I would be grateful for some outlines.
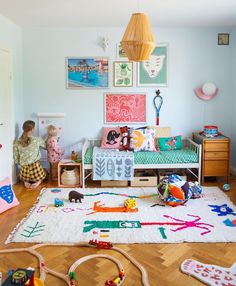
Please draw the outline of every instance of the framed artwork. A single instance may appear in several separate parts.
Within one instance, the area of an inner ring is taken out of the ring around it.
[[[132,87],[133,85],[133,63],[128,61],[118,61],[113,63],[113,83],[114,87]]]
[[[104,96],[105,124],[115,124],[120,123],[125,124],[123,123],[141,124],[146,123],[146,94],[136,93],[105,93]]]
[[[128,58],[120,43],[118,44],[117,45],[117,58],[122,59],[120,58],[124,59],[127,59]]]
[[[139,63],[138,62],[138,66],[137,85],[140,86],[156,86],[154,87],[163,86],[167,86],[168,58],[168,45],[166,44],[161,44],[156,47],[155,48],[149,59],[149,60]]]
[[[218,33],[218,45],[229,45],[229,33]]]
[[[93,88],[91,89],[104,88],[109,88],[109,62],[108,58],[101,57],[79,58],[75,58],[69,57],[71,58],[66,58],[66,88],[78,89]]]

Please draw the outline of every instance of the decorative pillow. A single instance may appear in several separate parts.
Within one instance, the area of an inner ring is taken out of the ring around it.
[[[158,144],[161,151],[175,150],[179,150],[182,149],[182,141],[181,136],[173,136],[175,137],[170,137],[158,138]]]
[[[103,127],[102,135],[102,139],[101,148],[114,149],[120,149],[121,137],[122,139],[120,129],[119,127]]]
[[[146,128],[141,128],[132,130],[131,135],[131,148],[135,151],[152,151],[156,152],[157,151],[155,141],[155,129],[148,127],[144,127]]]
[[[19,202],[16,197],[12,188],[11,183],[9,178],[5,178],[4,180],[0,181],[0,213],[1,213],[19,204]]]

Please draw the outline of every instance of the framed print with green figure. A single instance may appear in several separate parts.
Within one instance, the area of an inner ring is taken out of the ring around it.
[[[117,61],[113,63],[113,83],[114,87],[132,87],[133,85],[133,63],[128,61]]]
[[[137,79],[137,86],[156,86],[154,87],[163,86],[167,86],[168,72],[168,45],[166,44],[158,44],[160,45],[156,46],[149,59],[149,60],[142,62],[138,63],[138,69],[137,67],[138,72]]]

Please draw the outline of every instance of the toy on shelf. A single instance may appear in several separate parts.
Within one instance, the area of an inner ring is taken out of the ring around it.
[[[80,203],[82,203],[81,199],[84,199],[84,195],[83,194],[78,192],[74,190],[73,190],[69,192],[69,200],[71,203],[73,199],[74,200],[76,204],[77,202],[78,199]]]
[[[54,201],[54,206],[57,207],[64,206],[64,201],[59,199],[60,198],[55,198]]]

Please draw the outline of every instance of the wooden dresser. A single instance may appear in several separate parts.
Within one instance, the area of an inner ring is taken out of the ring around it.
[[[205,181],[205,177],[211,177],[225,176],[228,184],[229,172],[230,147],[230,139],[224,135],[220,135],[216,137],[210,138],[207,137],[198,133],[193,133],[193,141],[199,144],[202,144],[202,164],[201,181],[203,185]]]

